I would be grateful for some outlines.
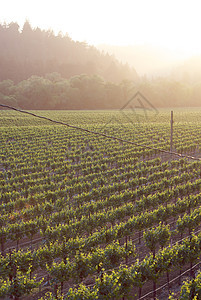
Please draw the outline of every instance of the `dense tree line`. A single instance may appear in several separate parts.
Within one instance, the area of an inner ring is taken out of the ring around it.
[[[32,28],[28,21],[26,21],[21,31],[20,31],[18,23],[0,24],[0,81],[10,79],[16,83],[28,78],[33,75],[43,76],[47,73],[57,72],[61,74],[62,77],[67,78],[84,73],[89,75],[98,74],[105,78],[106,81],[119,82],[123,79],[130,79],[134,80],[138,77],[136,71],[117,61],[114,56],[101,52],[94,47],[88,45],[84,42],[74,42],[68,35],[58,34],[57,36],[50,30],[46,31],[39,28]]]
[[[152,80],[142,79],[136,82],[125,80],[120,82],[119,84],[106,81],[101,77],[97,75],[91,75],[83,74],[74,76],[69,79],[62,78],[59,73],[54,72],[42,77],[34,75],[27,79],[15,84],[12,80],[4,80],[0,82],[0,103],[11,105],[25,109],[119,109],[127,103],[126,108],[134,108],[138,106],[152,107],[196,107],[200,106],[201,83],[193,84],[189,85],[178,81],[162,78]],[[129,103],[129,99],[139,90],[149,101],[143,100],[143,103],[139,102],[137,97]]]
[[[91,75],[91,76],[84,74],[72,77],[68,80],[63,78],[57,73],[50,73],[44,77],[32,76],[28,79],[22,81],[17,84],[10,80],[5,80],[0,83],[0,102],[5,104],[12,105],[26,109],[90,109],[113,108],[118,108],[120,103],[122,100],[122,90],[120,85],[112,83],[106,82],[100,77],[96,75]]]

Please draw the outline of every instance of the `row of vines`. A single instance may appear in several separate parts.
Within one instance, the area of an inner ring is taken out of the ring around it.
[[[157,286],[163,278],[167,284],[167,292],[171,293],[170,275],[179,270],[180,275],[185,268],[189,268],[191,277],[195,276],[193,265],[198,263],[201,253],[201,161],[171,156],[160,152],[157,148],[169,151],[169,117],[166,111],[137,123],[130,111],[128,116],[118,112],[41,112],[39,113],[58,120],[133,141],[143,146],[135,146],[57,125],[36,119],[30,116],[22,117],[18,112],[0,111],[0,251],[0,297],[5,298],[10,296],[16,299],[30,295],[31,299],[52,299],[56,298],[77,299],[139,299],[150,290],[155,300],[157,296]],[[180,111],[175,115],[179,121],[174,128],[174,150],[183,154],[200,156],[201,137],[198,133],[201,128],[198,112],[188,112],[188,124]],[[143,145],[150,145],[153,149],[144,148]],[[184,293],[185,286],[180,293]]]

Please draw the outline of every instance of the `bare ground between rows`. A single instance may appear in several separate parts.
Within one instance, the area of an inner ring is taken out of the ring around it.
[[[45,279],[43,284],[40,288],[40,292],[38,291],[34,294],[27,296],[22,297],[23,300],[27,299],[28,300],[35,300],[45,295],[47,291],[54,292],[54,287],[48,283],[48,277],[47,273],[43,270],[37,270],[37,278],[42,277]],[[139,236],[137,232],[136,234],[132,236],[132,239],[136,240],[136,255],[135,259],[129,258],[127,265],[129,266],[135,263],[137,257],[141,262],[145,257],[145,256],[151,254],[147,248],[144,243],[143,239],[141,239],[141,243],[139,245]],[[149,281],[143,285],[141,293],[141,297],[148,293],[152,293],[148,295],[148,296],[144,298],[145,300],[152,299],[153,282]],[[169,272],[169,279],[170,281],[179,276],[180,272],[184,272],[184,271],[189,269],[189,265],[187,263],[181,271],[175,268]],[[189,274],[185,274],[179,281],[179,279],[174,282],[170,284],[170,291],[176,291],[180,290],[180,286],[182,282]],[[168,299],[168,290],[167,285],[157,293],[157,298],[160,300],[164,300]],[[165,272],[157,282],[157,288],[167,283],[167,277]],[[94,276],[88,276],[83,282],[86,286],[94,284]],[[64,284],[64,293],[67,293],[68,289],[75,286],[75,285],[71,279],[70,281]],[[131,293],[131,299],[138,299],[139,288],[134,288]],[[171,244],[173,244],[181,239],[180,234],[175,234],[171,239]],[[122,245],[125,241],[125,238],[123,238],[119,241]],[[187,231],[183,236],[183,238],[188,237]],[[201,225],[195,229],[197,230],[201,230]],[[168,220],[173,222],[173,219]],[[155,249],[158,250],[160,249]],[[124,263],[126,262],[121,262]]]

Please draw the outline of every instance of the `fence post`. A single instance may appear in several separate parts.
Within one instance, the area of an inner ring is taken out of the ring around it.
[[[171,111],[171,127],[170,142],[170,152],[174,151],[173,150],[173,111]]]

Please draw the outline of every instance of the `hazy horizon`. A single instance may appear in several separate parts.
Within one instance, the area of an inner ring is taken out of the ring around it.
[[[0,23],[7,22],[17,22],[21,27],[27,19],[34,28],[39,27],[46,30],[48,29],[53,30],[57,35],[60,30],[64,34],[68,34],[74,41],[84,41],[90,45],[94,45],[105,44],[123,46],[132,45],[142,45],[147,44],[156,47],[162,47],[170,51],[182,53],[189,57],[201,53],[201,42],[199,38],[199,30],[201,26],[200,11],[201,3],[197,0],[179,0],[175,1],[145,0],[140,1],[130,0],[111,1],[101,0],[75,0],[71,1],[59,0],[44,1],[36,0],[27,1],[23,0],[7,0],[1,4],[0,19]]]
[[[54,0],[48,1],[32,0],[28,1],[22,0],[7,0],[1,4],[0,19],[0,23],[5,23],[17,22],[21,29],[27,19],[33,28],[40,28],[46,30],[52,30],[56,35],[60,33],[64,35],[68,35],[72,40],[82,42],[114,55],[119,60],[123,63],[127,63],[135,69],[140,76],[146,75],[151,76],[166,75],[174,72],[174,68],[180,67],[187,60],[195,56],[201,55],[201,42],[199,38],[201,25],[201,20],[199,15],[201,4],[198,0],[179,0],[175,1],[145,0],[140,1],[132,0],[107,1],[105,0],[72,0]]]
[[[175,68],[179,67],[188,60],[195,56],[186,55],[179,51],[172,51],[167,49],[163,47],[155,46],[148,44],[141,44],[122,46],[106,44],[100,44],[95,47],[100,50],[115,56],[117,59],[123,63],[128,63],[130,67],[134,67],[137,73],[141,76],[147,75],[148,76],[154,76],[169,75]]]

